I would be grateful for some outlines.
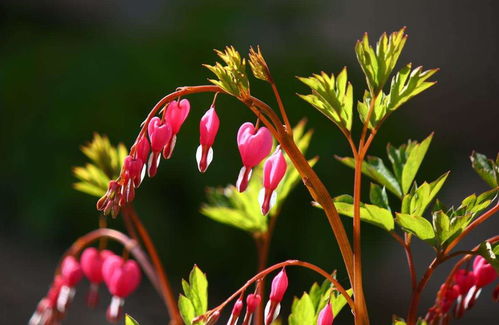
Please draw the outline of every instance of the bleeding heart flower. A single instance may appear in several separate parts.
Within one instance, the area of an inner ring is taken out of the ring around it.
[[[165,111],[165,120],[171,125],[172,129],[172,136],[170,141],[165,147],[163,151],[163,156],[168,160],[171,156],[176,143],[176,136],[179,132],[182,125],[185,121],[190,111],[190,103],[187,99],[183,99],[179,101],[172,101],[168,106]]]
[[[158,117],[153,117],[150,121],[148,125],[148,132],[152,151],[149,157],[148,162],[148,173],[149,177],[155,176],[160,161],[160,157],[161,153],[166,145],[170,142],[172,135],[172,129],[171,125],[167,122],[163,123]]]
[[[235,303],[232,310],[230,317],[227,323],[228,325],[232,325],[236,324],[242,311],[243,307],[243,302],[242,298],[239,298]]]
[[[83,273],[80,265],[74,256],[66,256],[62,262],[61,271],[62,276],[64,281],[64,285],[69,287],[73,287],[83,278]]]
[[[484,257],[480,256],[476,256],[473,263],[473,273],[476,279],[476,285],[479,289],[493,282],[497,277],[497,273],[493,267],[493,266],[488,263]]]
[[[287,164],[285,159],[281,151],[279,145],[275,151],[266,161],[264,165],[264,169],[263,182],[264,188],[260,191],[259,198],[262,214],[266,215],[275,204],[277,197],[275,190],[284,176],[287,168]]]
[[[457,270],[453,277],[455,284],[459,287],[459,291],[460,295],[466,295],[469,290],[475,285],[476,281],[475,277],[473,273],[464,269],[461,269]]]
[[[272,136],[268,128],[262,127],[256,130],[252,123],[246,121],[239,129],[237,136],[237,141],[239,150],[243,164],[237,182],[237,187],[240,192],[244,192],[251,177],[252,168],[259,164],[270,152],[272,148]]]
[[[271,290],[268,302],[265,309],[265,324],[271,324],[278,316],[281,308],[280,304],[287,289],[288,285],[288,280],[284,267],[274,278],[272,282]]]
[[[200,124],[200,145],[197,149],[196,154],[196,159],[198,164],[198,168],[200,172],[204,173],[210,164],[213,158],[213,151],[212,147],[216,136],[218,131],[220,122],[214,106],[212,106],[204,115],[201,119]]]

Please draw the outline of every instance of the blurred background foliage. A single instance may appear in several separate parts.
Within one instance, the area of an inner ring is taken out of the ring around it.
[[[23,1],[5,0],[0,3],[0,117],[1,174],[0,201],[0,249],[2,284],[0,291],[0,322],[25,323],[39,298],[45,293],[59,255],[74,239],[98,226],[94,198],[73,190],[72,167],[87,162],[79,147],[90,140],[94,131],[108,135],[113,143],[131,144],[145,116],[158,99],[179,86],[205,84],[211,75],[201,64],[212,64],[216,59],[212,49],[232,45],[245,54],[251,45],[260,45],[287,106],[293,125],[306,115],[315,133],[308,154],[322,158],[315,166],[334,196],[352,191],[353,172],[333,159],[332,155],[349,156],[349,148],[333,124],[294,94],[308,91],[294,76],[306,76],[322,71],[337,73],[346,65],[358,99],[366,85],[354,55],[354,44],[367,30],[374,41],[383,31],[391,32],[407,25],[409,38],[398,67],[408,62],[442,70],[434,77],[440,84],[410,102],[388,120],[370,152],[382,156],[388,141],[398,146],[409,138],[421,140],[433,130],[437,131],[417,181],[432,180],[450,168],[452,172],[440,198],[449,205],[458,203],[469,194],[486,190],[486,185],[472,172],[468,156],[474,148],[492,158],[497,153],[499,24],[496,18],[499,6],[495,1],[324,1],[199,1],[99,1],[91,0]],[[212,304],[217,303],[253,274],[257,263],[252,238],[241,231],[210,220],[199,213],[207,186],[223,186],[234,182],[241,167],[234,135],[242,122],[255,119],[239,102],[222,96],[217,105],[221,121],[220,133],[214,146],[215,158],[206,175],[198,174],[194,155],[198,140],[198,121],[211,102],[210,95],[191,96],[192,112],[180,134],[173,159],[162,163],[157,178],[143,182],[136,199],[137,209],[153,235],[176,290],[195,262],[208,274]],[[270,255],[270,263],[294,257],[313,262],[326,269],[339,268],[338,279],[346,279],[328,223],[320,210],[310,207],[310,198],[301,184],[290,195],[278,221]],[[374,323],[388,323],[393,313],[405,314],[408,301],[409,283],[403,252],[384,232],[365,224],[363,236],[368,301]],[[157,324],[167,315],[148,283],[143,285],[138,294],[127,301],[128,311],[144,324]],[[488,323],[494,318],[488,291],[476,306],[459,324]],[[71,324],[104,324],[103,310],[88,313],[79,299],[67,322]],[[306,271],[289,270],[290,292],[298,296],[318,279]],[[442,268],[425,293],[422,308],[430,306],[446,268]],[[274,105],[270,90],[264,82],[252,80],[252,93]],[[471,246],[498,227],[497,217],[465,241]],[[416,257],[420,273],[431,253],[422,244]],[[119,218],[110,225],[122,228]]]

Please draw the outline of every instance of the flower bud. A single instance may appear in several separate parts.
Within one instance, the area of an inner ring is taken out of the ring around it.
[[[320,312],[317,321],[317,325],[332,325],[334,320],[334,317],[331,305],[328,303]]]
[[[232,310],[229,320],[226,324],[231,325],[236,324],[241,313],[243,308],[243,302],[242,298],[239,298],[235,303]]]
[[[200,145],[197,149],[196,155],[196,159],[198,164],[198,168],[200,172],[204,173],[210,164],[213,158],[213,151],[212,146],[218,131],[220,122],[214,106],[212,106],[204,115],[201,119],[200,124]]]
[[[277,302],[283,301],[282,300],[284,295],[287,289],[288,285],[288,280],[285,269],[284,267],[275,277],[272,282],[271,288],[270,299],[271,300]]]
[[[169,123],[164,123],[157,117],[153,117],[150,121],[148,125],[148,132],[152,151],[149,157],[148,162],[148,170],[147,170],[149,177],[153,177],[156,175],[157,169],[159,165],[161,153],[166,145],[170,142],[172,135],[172,129]]]
[[[277,199],[277,195],[275,190],[284,176],[287,168],[287,164],[279,146],[278,146],[275,151],[266,161],[264,165],[264,169],[263,182],[264,188],[260,192],[259,197],[259,201],[261,208],[262,214],[266,215],[275,204]]]
[[[249,294],[246,299],[247,309],[247,311],[245,311],[249,314],[252,314],[260,304],[261,302],[261,296],[257,294]]]

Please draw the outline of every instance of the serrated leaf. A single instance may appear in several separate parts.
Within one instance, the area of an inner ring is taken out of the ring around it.
[[[307,78],[301,77],[297,78],[311,88],[312,94],[306,95],[298,95],[303,99],[312,105],[342,129],[350,131],[352,124],[353,91],[353,87],[347,80],[347,71],[345,67],[336,77],[332,73],[329,77],[324,71]]]
[[[430,183],[425,182],[420,186],[415,189],[414,193],[409,193],[404,196],[402,204],[401,212],[413,215],[417,215],[422,216],[428,206],[438,193],[447,179],[449,171],[441,176],[436,180]]]
[[[366,161],[362,164],[362,173],[367,176],[384,186],[390,191],[398,197],[402,197],[401,189],[399,183],[390,171],[384,164],[383,160],[381,158],[373,156],[369,156]],[[336,159],[346,165],[352,168],[355,168],[355,160],[350,157],[341,157],[335,156]]]
[[[313,325],[315,322],[315,317],[316,319],[314,305],[310,296],[306,293],[304,293],[301,298],[295,298],[292,305],[291,309],[291,313],[288,320],[289,325],[305,325],[309,324]]]
[[[227,46],[223,51],[215,50],[216,54],[221,58],[225,65],[217,62],[213,66],[207,65],[203,65],[217,76],[218,80],[210,79],[209,81],[220,87],[228,93],[239,98],[243,98],[249,95],[250,91],[250,87],[246,72],[246,61],[239,53],[233,46]]]
[[[360,212],[360,216],[361,220],[369,223],[385,230],[390,231],[394,229],[394,221],[393,216],[389,210],[373,205],[361,203]],[[342,195],[332,199],[334,200],[334,204],[339,214],[345,215],[353,218],[354,212],[353,198],[348,195]],[[313,204],[317,207],[321,207],[317,204]]]
[[[357,58],[366,77],[367,82],[371,92],[376,92],[376,93],[382,89],[389,76],[396,64],[407,39],[405,27],[400,30],[389,35],[389,36],[385,33],[381,36],[376,45],[376,51],[369,43],[367,32],[364,36],[361,41],[358,41],[355,47]]]
[[[385,209],[389,211],[391,211],[386,190],[386,187],[382,187],[377,184],[371,182],[370,187],[370,199],[371,203],[375,205]]]
[[[474,151],[470,157],[472,164],[473,169],[477,172],[480,177],[490,186],[494,188],[498,187],[499,181],[499,153],[497,156],[496,161],[489,159],[484,155]]]
[[[430,222],[424,218],[420,216],[398,213],[397,212],[395,220],[403,230],[414,235],[423,240],[432,244],[434,243],[435,233],[432,226]]]
[[[139,325],[139,324],[135,319],[130,316],[131,315],[126,314],[125,317],[125,325]]]

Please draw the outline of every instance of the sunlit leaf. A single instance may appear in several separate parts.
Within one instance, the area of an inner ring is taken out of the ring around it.
[[[432,225],[428,220],[420,216],[398,213],[396,215],[396,222],[403,230],[416,236],[422,240],[429,242],[430,244],[434,244],[435,234]]]

